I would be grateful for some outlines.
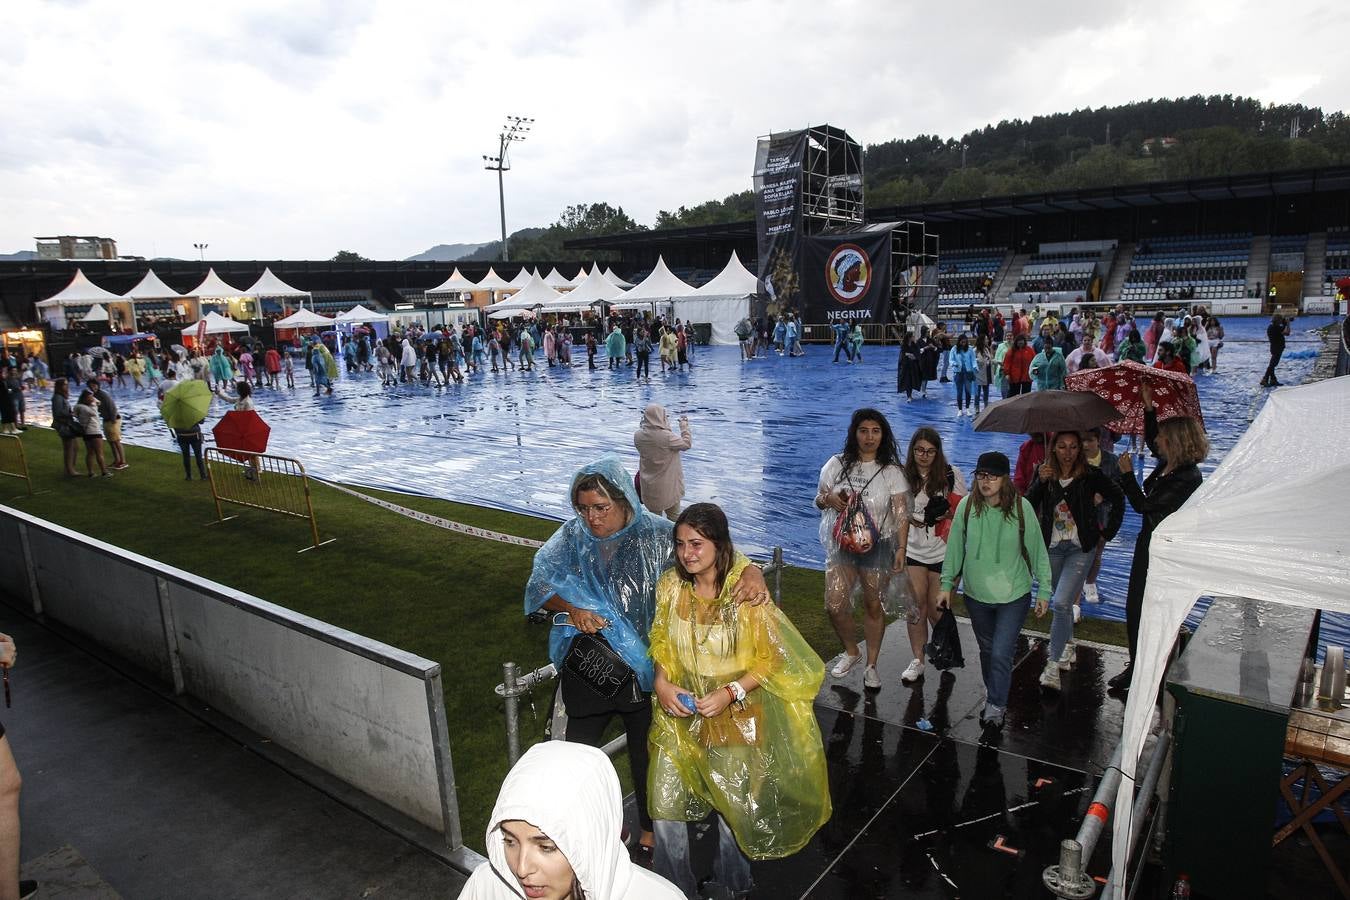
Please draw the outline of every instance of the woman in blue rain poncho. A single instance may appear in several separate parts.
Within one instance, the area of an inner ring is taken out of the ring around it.
[[[655,674],[648,653],[648,637],[655,612],[656,582],[671,563],[672,522],[643,509],[631,480],[616,456],[609,454],[576,472],[571,481],[568,501],[578,515],[563,524],[536,554],[525,594],[525,614],[543,609],[555,615],[548,648],[551,661],[558,666],[561,696],[568,711],[567,740],[599,746],[605,729],[614,714],[622,718],[628,738],[628,753],[642,831],[641,846],[650,848],[654,839],[647,801],[647,736],[652,720],[650,697]],[[612,698],[604,698],[562,664],[577,634],[600,634],[634,673]],[[737,602],[764,603],[769,595],[759,568],[748,566],[734,594]]]
[[[233,380],[233,368],[230,358],[226,355],[223,347],[217,344],[210,359],[209,366],[209,375],[214,386],[222,386],[229,383]]]
[[[651,656],[655,665],[655,698],[660,708],[651,730],[649,802],[657,833],[655,870],[693,898],[697,887],[690,864],[687,822],[702,820],[711,810],[717,812],[719,836],[714,874],[722,894],[739,896],[753,887],[748,859],[778,859],[799,851],[831,816],[831,804],[822,742],[812,705],[824,676],[824,663],[776,605],[738,606],[730,595],[748,561],[733,549],[725,513],[713,504],[699,503],[682,512],[674,526],[674,565],[658,580],[656,616],[651,629]]]

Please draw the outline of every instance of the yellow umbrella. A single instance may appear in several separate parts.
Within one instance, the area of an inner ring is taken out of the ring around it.
[[[211,403],[212,393],[204,382],[195,378],[181,381],[166,393],[160,409],[162,417],[171,428],[185,430],[203,421]]]

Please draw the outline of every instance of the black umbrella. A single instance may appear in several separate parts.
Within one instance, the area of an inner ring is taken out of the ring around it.
[[[1107,401],[1098,395],[1084,391],[1042,390],[1005,399],[989,405],[973,420],[973,428],[977,431],[1024,434],[1039,434],[1062,431],[1084,431],[1115,421],[1121,417],[1121,413]]]

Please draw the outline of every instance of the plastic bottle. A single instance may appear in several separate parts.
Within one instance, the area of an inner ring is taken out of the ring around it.
[[[1191,886],[1188,875],[1184,873],[1180,873],[1177,878],[1172,889],[1171,896],[1172,900],[1189,900],[1192,896]]]

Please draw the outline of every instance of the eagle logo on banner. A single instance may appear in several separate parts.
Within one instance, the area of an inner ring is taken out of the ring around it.
[[[826,265],[826,280],[831,295],[842,304],[852,304],[858,301],[867,291],[871,275],[871,262],[867,253],[861,246],[849,243],[840,245],[829,255]]]

